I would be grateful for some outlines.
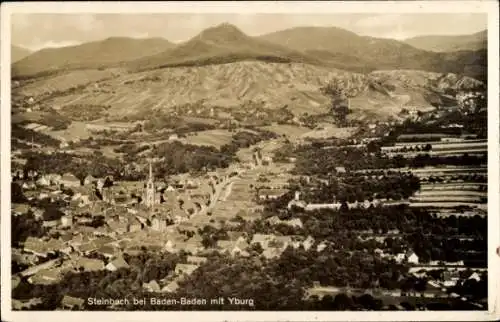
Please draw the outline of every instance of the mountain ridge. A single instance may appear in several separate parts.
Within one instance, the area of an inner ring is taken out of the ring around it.
[[[342,55],[356,61],[363,67],[369,70],[382,69],[417,69],[435,72],[466,74],[470,76],[485,79],[481,73],[471,73],[467,70],[462,70],[460,64],[453,64],[453,59],[460,61],[466,60],[475,62],[478,67],[486,66],[487,58],[481,51],[459,51],[448,53],[442,53],[432,52],[413,47],[409,44],[393,39],[378,38],[367,36],[361,36],[341,28],[333,27],[295,27],[262,35],[258,38],[282,45],[286,45],[290,48],[306,52],[321,51],[324,56]],[[337,65],[345,62],[342,60],[335,62]]]
[[[439,52],[446,52],[470,50],[478,50],[487,49],[487,30],[483,30],[472,34],[464,35],[425,35],[414,37],[404,40],[404,42],[414,47],[430,51]]]
[[[238,28],[228,23],[224,23],[213,27],[207,28],[187,41],[179,44],[175,47],[162,53],[152,56],[141,58],[131,63],[131,68],[133,71],[167,67],[204,65],[209,64],[225,63],[248,60],[264,60],[286,62],[306,62],[314,64],[321,64],[321,61],[285,47],[263,41],[245,34]]]
[[[69,46],[58,48],[48,48],[42,49],[16,62],[12,66],[13,75],[19,76],[34,75],[46,72],[51,72],[68,69],[77,69],[109,67],[115,67],[136,59],[145,55],[159,53],[176,45],[167,40],[162,38],[152,38],[142,39],[126,37],[110,37],[103,40],[85,43],[74,46]]]
[[[244,61],[262,61],[282,63],[303,63],[360,72],[369,72],[382,69],[399,69],[422,70],[433,72],[463,74],[485,81],[487,56],[485,51],[432,52],[416,48],[402,41],[364,36],[338,27],[296,27],[254,37],[248,35],[235,26],[225,23],[205,29],[184,43],[174,44],[165,40],[152,39],[132,40],[128,38],[112,37],[99,42],[89,43],[61,49],[52,49],[53,53],[59,53],[59,59],[41,59],[43,50],[13,64],[13,75],[28,75],[40,72],[63,69],[125,67],[129,72],[171,67],[216,65]],[[134,42],[138,45],[119,46],[120,42]],[[162,45],[150,46],[160,41]],[[82,48],[87,49],[77,53]]]
[[[16,62],[32,54],[34,52],[30,50],[21,46],[15,45],[11,45],[11,62]]]

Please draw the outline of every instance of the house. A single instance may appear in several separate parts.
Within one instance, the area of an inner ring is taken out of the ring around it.
[[[50,183],[51,186],[57,185],[59,184],[62,177],[61,175],[57,174],[47,174],[49,175],[45,175],[45,176]]]
[[[61,178],[59,181],[64,187],[79,187],[80,185],[81,184],[79,179],[74,175],[70,173],[65,173]]]
[[[83,299],[66,295],[65,295],[61,301],[61,305],[63,309],[73,310],[76,309],[83,309],[84,304],[85,302]]]
[[[330,204],[307,204],[305,208],[305,211],[313,211],[319,209],[340,209],[342,205],[341,203],[332,203]]]
[[[292,240],[291,236],[275,236],[274,240],[270,241],[268,245],[270,247],[284,250],[286,248],[290,245],[292,244]]]
[[[181,208],[189,215],[192,215],[196,213],[197,207],[194,203],[190,198],[186,198],[188,199],[185,199],[183,204]]]
[[[80,257],[74,262],[73,267],[77,270],[83,272],[87,272],[98,271],[103,270],[105,266],[103,261],[102,260],[83,257]]]
[[[190,275],[199,267],[198,265],[186,264],[177,264],[175,268],[175,273],[178,275],[184,275],[182,276]]]
[[[250,255],[246,250],[249,246],[245,239],[246,238],[241,237],[236,240],[220,240],[217,242],[217,246],[225,252],[228,252],[231,256],[235,256],[237,255],[245,257],[247,257]]]
[[[267,248],[269,249],[265,249],[262,254],[265,258],[270,259],[279,257],[283,251],[277,248]]]
[[[29,182],[24,182],[22,185],[23,190],[32,190],[37,188],[36,185],[36,184]]]
[[[320,253],[325,250],[328,245],[323,241],[324,242],[319,243],[317,247],[316,246],[316,250],[319,254]]]
[[[157,293],[161,291],[160,287],[157,281],[155,280],[153,280],[148,283],[143,283],[143,288],[147,290],[146,291],[150,292],[154,292]]]
[[[306,251],[310,249],[313,246],[315,241],[313,237],[309,236],[303,241],[302,245]]]
[[[101,247],[107,245],[112,246],[110,245],[116,242],[116,240],[110,236],[105,235],[103,236],[99,236],[99,237],[94,239],[93,241],[97,247]],[[93,234],[97,236],[96,232],[94,229]]]
[[[135,232],[139,231],[143,229],[143,224],[136,218],[138,217],[132,217],[134,218],[129,218],[128,223],[128,232]]]
[[[176,281],[173,281],[161,289],[161,292],[170,293],[172,293],[176,292],[179,287],[179,286]]]
[[[189,189],[195,189],[199,187],[198,183],[192,180],[186,180],[185,185],[186,188]]]
[[[287,189],[260,189],[258,193],[258,195],[260,200],[277,199],[283,196],[290,191]]]
[[[44,210],[40,208],[33,208],[31,209],[35,218],[35,219],[39,220],[43,220],[43,215],[45,211],[46,210]]]
[[[284,224],[293,227],[303,227],[302,221],[298,218],[296,218],[288,220],[280,220],[277,216],[273,216],[265,220],[272,224],[276,225],[279,224]]]
[[[65,215],[60,218],[61,222],[61,226],[64,227],[71,227],[74,223],[74,217],[72,215],[68,214],[66,215]]]
[[[89,186],[95,184],[96,184],[98,179],[89,174],[90,175],[87,175],[84,179],[84,184],[85,186]]]
[[[259,243],[263,249],[268,248],[268,246],[269,242],[275,239],[275,236],[273,235],[258,234],[254,234],[250,244],[254,244]]]
[[[49,254],[62,249],[65,245],[62,241],[54,239],[49,240],[47,242],[37,238],[28,237],[24,243],[24,251],[42,257],[47,257]]]
[[[346,173],[346,171],[345,167],[335,167],[336,173]]]
[[[14,289],[18,286],[21,280],[18,276],[12,276],[11,279],[11,288]]]
[[[98,247],[93,242],[89,241],[90,242],[83,243],[77,246],[78,252],[83,255],[87,255],[91,253],[97,249]]]
[[[43,269],[45,270],[41,270],[34,275],[29,278],[28,277],[28,282],[32,284],[50,285],[59,282],[61,276],[60,275],[58,271],[54,269],[48,270],[50,269]]]
[[[446,280],[444,281],[443,282],[443,286],[448,288],[449,287],[454,287],[457,283],[457,281],[455,280]]]
[[[303,226],[303,224],[301,220],[302,219],[296,218],[288,220],[282,222],[282,223],[292,227],[297,227],[302,228]]]
[[[123,234],[127,232],[129,227],[128,228],[128,223],[117,220],[108,220],[107,223],[108,227],[114,232],[118,234]]]
[[[399,253],[394,257],[396,258],[394,258],[397,263],[400,263],[404,261],[406,257],[406,254],[404,253]]]
[[[247,235],[243,232],[237,231],[228,231],[227,234],[229,238],[229,240],[234,241],[240,240],[245,240],[245,235]]]
[[[51,182],[46,176],[43,176],[37,180],[36,183],[39,186],[50,186]]]
[[[124,261],[123,257],[119,256],[114,260],[107,264],[105,268],[110,271],[115,271],[121,268],[128,268],[129,266],[125,260]]]
[[[26,213],[30,210],[30,205],[26,204],[12,204],[12,213],[16,215],[22,215]]]
[[[411,252],[407,254],[407,262],[413,264],[418,264],[419,262],[419,257],[414,253],[416,252]]]
[[[189,264],[200,265],[207,262],[207,258],[206,257],[194,256],[187,256],[187,261]]]
[[[21,277],[25,277],[37,274],[39,271],[48,270],[61,264],[61,259],[54,259],[28,268],[20,273]]]
[[[159,217],[161,216],[153,215],[151,221],[151,228],[156,231],[160,231],[161,232],[166,230],[167,226],[167,220],[168,219],[164,218]]]
[[[430,280],[427,282],[430,287],[438,289],[442,289],[441,288],[440,284],[436,281],[432,280]]]
[[[474,281],[479,282],[481,279],[480,275],[476,272],[472,273],[468,278],[468,280],[476,280]]]
[[[186,242],[183,249],[188,253],[195,255],[202,251],[203,251],[204,247],[200,244],[202,243],[192,242],[191,240],[187,242]]]
[[[104,245],[97,249],[97,252],[108,258],[108,259],[113,257],[116,255],[117,251],[113,246],[109,245]]]
[[[136,245],[134,245],[129,247],[127,246],[122,247],[123,250],[124,248],[124,253],[128,253],[127,254],[132,256],[136,256],[142,253],[143,252],[140,246]]]

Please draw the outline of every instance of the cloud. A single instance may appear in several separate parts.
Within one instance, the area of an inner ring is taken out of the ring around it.
[[[397,25],[401,25],[409,17],[405,17],[399,14],[387,14],[385,15],[378,15],[360,19],[354,24],[358,27],[363,28],[391,27],[393,27]]]
[[[135,33],[130,35],[131,38],[140,39],[150,38],[150,34],[146,32],[144,33]]]
[[[46,42],[33,44],[24,46],[25,47],[33,51],[36,51],[47,48],[58,48],[70,46],[73,46],[81,44],[81,42],[75,41],[48,41]]]
[[[16,14],[12,16],[12,42],[21,46],[34,49],[66,46],[85,42],[101,40],[110,37],[130,36],[135,38],[162,37],[174,42],[186,41],[206,28],[225,22],[233,23],[244,32],[253,36],[299,26],[309,26],[340,27],[364,36],[401,39],[418,35],[437,34],[465,34],[477,32],[486,28],[487,16],[483,14],[395,14],[288,14],[214,14],[195,13],[151,14]]]

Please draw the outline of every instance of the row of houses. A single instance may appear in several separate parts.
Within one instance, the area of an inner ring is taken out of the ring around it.
[[[199,256],[188,256],[186,260],[187,263],[180,263],[176,264],[173,274],[164,278],[159,281],[153,280],[143,284],[143,287],[146,291],[154,293],[172,293],[176,292],[179,288],[179,283],[186,278],[194,273],[199,267],[207,262],[207,258]]]
[[[20,273],[21,276],[26,277],[29,283],[34,284],[54,284],[60,282],[64,275],[69,272],[88,272],[106,270],[111,272],[123,268],[128,268],[128,265],[121,255],[111,257],[106,264],[103,260],[92,258],[76,256],[72,256],[64,260],[60,258],[46,262],[32,267]]]

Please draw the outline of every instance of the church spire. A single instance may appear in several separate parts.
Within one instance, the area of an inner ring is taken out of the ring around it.
[[[149,163],[149,177],[146,185],[145,198],[145,202],[147,206],[147,207],[152,208],[155,202],[155,188],[153,175],[152,164],[150,160]]]

